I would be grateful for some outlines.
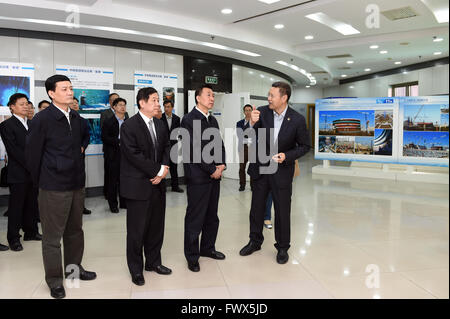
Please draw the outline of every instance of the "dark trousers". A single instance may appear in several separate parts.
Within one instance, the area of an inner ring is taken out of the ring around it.
[[[39,189],[39,195],[38,199],[42,230],[42,249],[45,272],[45,280],[50,288],[62,285],[63,281],[62,257],[61,248],[61,239],[63,240],[64,250],[64,270],[69,265],[81,265],[84,249],[84,234],[82,228],[82,220],[84,205],[85,193],[85,189],[83,188],[78,190],[61,192],[57,191],[50,191]]]
[[[185,219],[185,227],[184,250],[187,261],[191,263],[197,262],[201,253],[207,253],[215,250],[215,244],[218,232],[219,223],[218,212],[218,206],[220,191],[220,181],[215,180],[207,184],[196,185],[192,184],[187,184],[187,196],[188,204]],[[199,237],[201,233],[201,241],[199,246]]]
[[[105,184],[106,192],[106,197],[108,201],[110,208],[115,208],[118,206],[118,202],[117,197],[119,192],[120,186],[119,181],[120,183],[120,156],[118,161],[111,161],[106,158],[104,159],[107,163],[107,167],[108,171],[106,171],[108,178],[108,184]],[[120,203],[120,207],[125,207],[126,202],[124,198],[119,195]]]
[[[248,162],[248,145],[246,144],[244,144],[242,149],[240,152],[240,162],[239,175],[240,185],[241,187],[245,187],[246,183],[246,166]]]
[[[107,198],[107,188],[109,184],[109,176],[108,172],[109,170],[108,166],[108,162],[106,158],[104,158],[104,182],[103,193],[105,197],[106,200]]]
[[[275,238],[276,242],[275,247],[278,249],[290,249],[290,224],[291,206],[292,184],[289,185],[289,187],[280,189],[280,188],[276,186],[273,175],[262,175],[261,177],[253,181],[253,187],[251,208],[250,215],[250,240],[261,246],[264,240],[263,233],[264,218],[266,214],[266,209],[267,199],[270,192],[272,193],[275,215]]]
[[[7,239],[9,243],[14,243],[20,240],[20,229],[22,228],[26,235],[32,236],[38,233],[38,230],[36,212],[37,208],[32,206],[37,204],[35,199],[32,197],[36,194],[34,193],[32,183],[15,183],[9,185],[10,193],[8,212],[8,224]]]
[[[171,185],[172,189],[177,189],[179,186],[178,175],[177,168],[178,164],[171,161],[170,162],[169,166],[171,178]]]
[[[145,256],[145,265],[149,267],[153,267],[161,265],[161,250],[164,236],[166,197],[165,190],[162,190],[160,186],[152,186],[152,192],[151,199],[147,200],[137,200],[127,199],[127,261],[129,270],[132,275],[137,274],[142,274],[144,265],[143,258],[143,249]]]

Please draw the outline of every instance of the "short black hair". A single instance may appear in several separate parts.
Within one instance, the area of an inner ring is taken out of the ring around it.
[[[74,95],[73,100],[76,100],[79,104],[79,101]]]
[[[49,90],[54,92],[56,88],[56,84],[59,82],[64,82],[66,81],[71,82],[69,78],[67,76],[63,75],[53,75],[46,80],[45,85],[46,91],[48,95]],[[50,95],[49,97],[51,98]]]
[[[155,88],[151,87],[147,87],[145,88],[141,88],[138,92],[136,99],[138,109],[142,108],[141,107],[139,103],[142,99],[143,100],[146,102],[148,101],[150,95],[151,95],[158,92]]]
[[[246,104],[243,108],[244,112],[246,108],[249,107],[253,110],[253,106],[249,104]]]
[[[22,98],[26,98],[28,103],[29,101],[27,95],[26,95],[22,93],[16,93],[12,95],[9,100],[7,106],[10,106],[16,104],[17,100],[21,99]]]
[[[201,95],[203,90],[203,89],[207,88],[213,90],[212,86],[208,84],[203,84],[198,88],[196,89],[195,94],[195,103],[199,103],[197,101],[197,96]]]
[[[118,93],[112,92],[114,93],[109,94],[109,98],[110,100],[112,96],[115,95],[119,96],[120,97]]]
[[[114,100],[112,104],[113,108],[114,107],[120,102],[125,102],[123,103],[127,104],[127,101],[125,99],[121,98],[118,98]]]
[[[32,104],[30,105],[34,106],[33,102],[29,100],[28,99],[28,104]]]
[[[172,108],[174,107],[174,104],[172,100],[166,100],[163,102],[163,106],[165,106],[165,105],[170,103]]]
[[[288,83],[279,81],[272,84],[272,87],[278,88],[281,96],[287,95],[287,101],[289,101],[291,94],[292,91],[290,86]]]
[[[50,105],[51,103],[50,102],[46,100],[43,100],[39,102],[38,107],[40,109],[41,109],[43,104],[46,103]]]

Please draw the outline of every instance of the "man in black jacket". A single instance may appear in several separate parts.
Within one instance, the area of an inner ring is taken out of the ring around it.
[[[26,154],[27,164],[34,184],[39,186],[39,209],[43,234],[42,247],[46,282],[50,289],[51,296],[55,298],[65,298],[65,292],[63,282],[64,271],[62,267],[61,238],[64,245],[64,267],[66,276],[83,280],[92,280],[96,278],[96,274],[85,270],[81,265],[84,248],[84,235],[82,227],[82,218],[85,194],[85,174],[84,151],[82,139],[83,131],[81,118],[77,112],[70,110],[69,106],[73,101],[73,87],[68,77],[61,75],[54,75],[46,80],[45,85],[47,93],[53,102],[50,106],[37,114],[31,123],[26,145]]]
[[[264,239],[263,234],[263,228],[267,197],[270,191],[273,197],[275,212],[275,236],[276,242],[275,246],[278,251],[276,260],[280,264],[286,263],[289,258],[287,251],[290,247],[290,220],[292,187],[295,165],[295,160],[306,154],[310,150],[308,133],[304,117],[288,106],[288,102],[291,95],[291,89],[288,83],[281,82],[275,82],[269,92],[268,99],[269,105],[252,110],[250,124],[255,130],[258,137],[257,147],[265,147],[265,158],[257,152],[257,160],[249,165],[248,172],[253,181],[253,187],[250,217],[250,242],[240,251],[240,255],[247,256],[260,249]]]
[[[225,162],[225,149],[220,134],[218,122],[209,112],[214,106],[214,93],[210,85],[203,85],[194,93],[197,105],[192,111],[183,117],[181,127],[186,130],[189,136],[182,135],[185,145],[183,145],[183,158],[185,174],[187,185],[187,196],[188,204],[185,219],[184,253],[188,263],[188,268],[194,272],[200,271],[200,266],[198,261],[200,256],[208,257],[219,260],[225,259],[225,255],[214,248],[218,232],[219,223],[218,212],[218,205],[220,193],[220,182],[222,174],[226,167]],[[210,142],[214,144],[214,148],[207,152],[210,158],[205,158],[203,152],[206,146],[211,146]],[[208,130],[215,135],[203,138],[203,133]],[[186,144],[190,148],[188,153],[185,148]],[[199,244],[200,233],[202,237]]]
[[[107,166],[108,170],[104,172],[109,176],[109,184],[106,190],[108,203],[112,213],[119,213],[117,195],[119,192],[120,168],[120,126],[125,122],[126,105],[127,103],[125,99],[119,98],[113,101],[113,109],[115,113],[115,116],[109,118],[104,122],[102,130],[102,138],[104,150],[104,160],[108,162]],[[126,208],[125,199],[119,195],[120,201],[120,208]]]
[[[26,167],[25,152],[26,135],[29,128],[30,122],[27,118],[29,111],[28,99],[26,95],[20,93],[16,93],[11,96],[8,104],[13,115],[7,120],[0,124],[0,133],[8,155],[8,171],[7,180],[10,190],[10,197],[8,211],[8,228],[7,237],[10,248],[14,251],[22,251],[23,247],[20,242],[20,236],[19,232],[22,227],[24,233],[24,241],[35,240],[41,241],[42,237],[38,232],[37,220],[38,222],[37,209],[36,192],[33,191],[33,185],[29,171]]]
[[[161,255],[164,233],[166,198],[165,178],[168,172],[170,146],[167,129],[161,120],[154,118],[160,108],[158,93],[153,87],[139,89],[136,101],[140,111],[122,124],[120,132],[120,147],[121,151],[120,168],[120,193],[126,199],[127,209],[127,261],[133,284],[141,286],[145,284],[143,273],[144,264],[142,251],[145,251],[145,271],[155,271],[159,274],[168,275],[173,271],[162,265]]]
[[[164,107],[164,113],[161,118],[167,127],[169,132],[169,137],[173,131],[178,132],[180,125],[180,117],[173,113],[174,106],[172,100],[166,100],[163,105]],[[170,170],[172,191],[174,192],[183,193],[184,191],[179,186],[177,167],[177,162],[170,160]],[[177,148],[178,138],[175,140],[170,140],[171,149],[176,146]]]

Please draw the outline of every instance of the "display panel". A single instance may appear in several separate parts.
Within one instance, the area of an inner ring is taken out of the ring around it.
[[[7,106],[10,96],[16,93],[23,93],[34,103],[34,66],[31,64],[4,62],[0,62],[0,115],[11,115],[9,108]]]

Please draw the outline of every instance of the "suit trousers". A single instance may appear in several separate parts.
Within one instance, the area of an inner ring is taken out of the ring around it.
[[[187,183],[187,196],[188,204],[185,219],[185,227],[184,250],[185,256],[188,262],[193,263],[197,262],[201,253],[208,253],[214,250],[219,227],[218,206],[220,191],[220,180],[214,180],[209,183],[197,185]],[[199,246],[199,237],[201,233],[201,241]]]
[[[32,236],[38,233],[37,218],[36,213],[37,207],[32,206],[37,204],[33,196],[35,195],[31,181],[30,183],[15,183],[9,185],[10,193],[10,197],[8,211],[8,224],[7,239],[9,243],[19,242],[21,235],[19,234],[21,227],[26,235]]]
[[[81,265],[84,249],[84,235],[82,227],[82,220],[84,207],[85,193],[85,189],[83,188],[73,191],[51,191],[40,189],[38,199],[42,230],[42,248],[45,273],[45,280],[50,288],[62,285],[63,281],[62,257],[61,248],[61,239],[63,240],[64,250],[64,270],[70,265]]]
[[[179,187],[178,175],[177,166],[178,166],[177,163],[170,161],[169,167],[170,171],[171,179],[171,185],[172,189],[175,189]]]
[[[246,144],[244,144],[241,152],[240,153],[240,162],[239,175],[240,185],[241,187],[245,187],[246,183],[246,166],[249,160],[248,157],[248,145]]]
[[[105,172],[108,176],[108,184],[105,185],[106,189],[106,197],[108,201],[110,208],[115,208],[118,206],[118,202],[117,198],[119,191],[120,187],[119,182],[120,184],[120,160],[116,161],[111,161],[107,158],[104,159],[108,162],[106,166],[108,170]],[[126,203],[125,199],[119,195],[120,203],[120,207],[125,207]]]
[[[142,274],[144,265],[143,258],[143,249],[145,256],[145,265],[149,267],[155,267],[161,264],[161,250],[164,236],[165,218],[166,196],[165,191],[161,190],[161,186],[156,186],[152,185],[152,192],[150,200],[137,200],[127,199],[127,261],[129,270],[132,275],[138,274]]]
[[[270,192],[271,192],[273,199],[275,215],[275,238],[276,242],[275,247],[278,249],[290,249],[290,224],[291,206],[292,184],[285,188],[281,188],[277,187],[273,175],[262,175],[261,177],[253,181],[253,188],[250,215],[250,240],[254,242],[258,245],[262,244],[264,240],[263,232],[264,222],[264,218],[266,214],[266,200]]]

